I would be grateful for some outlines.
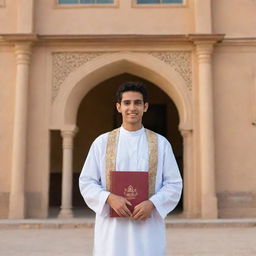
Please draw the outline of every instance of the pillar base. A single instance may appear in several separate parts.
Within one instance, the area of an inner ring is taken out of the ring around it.
[[[74,216],[72,209],[61,209],[60,214],[59,212],[58,218],[63,218],[61,219],[69,218],[73,218]]]
[[[215,196],[208,196],[206,195],[202,197],[201,214],[201,218],[206,219],[217,219],[218,217],[217,199]]]
[[[8,218],[11,219],[24,219],[25,217],[25,198],[24,194],[20,193],[16,193],[18,194],[10,194],[10,198],[9,211]]]
[[[200,213],[198,213],[191,211],[184,211],[181,215],[182,218],[189,219],[200,218]]]

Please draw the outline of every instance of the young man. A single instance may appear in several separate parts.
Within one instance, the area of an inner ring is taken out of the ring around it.
[[[101,135],[93,142],[82,170],[79,181],[80,191],[86,203],[96,214],[94,241],[94,256],[161,256],[165,255],[165,218],[168,213],[174,209],[180,198],[182,187],[182,181],[171,146],[167,140],[162,136],[145,129],[142,124],[142,118],[144,113],[148,108],[147,93],[143,84],[138,82],[127,82],[120,86],[117,92],[117,100],[116,107],[118,112],[122,114],[122,125],[119,129]],[[151,178],[147,181],[152,193],[148,199],[137,205],[132,212],[128,209],[129,201],[123,197],[110,193],[108,175],[109,168],[113,168],[117,171],[148,171]],[[111,206],[121,218],[111,218],[109,213]]]

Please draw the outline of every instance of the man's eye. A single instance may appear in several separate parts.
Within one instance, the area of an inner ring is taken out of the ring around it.
[[[128,101],[124,101],[123,104],[125,105],[129,105],[131,103]]]
[[[137,105],[141,105],[142,103],[142,101],[135,101],[136,106]]]

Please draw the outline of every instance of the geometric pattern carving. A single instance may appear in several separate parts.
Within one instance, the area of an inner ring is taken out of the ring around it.
[[[188,89],[192,91],[192,68],[191,53],[188,51],[171,51],[165,52],[167,51],[161,52],[149,52],[147,53],[159,59],[169,65],[177,72],[181,75],[185,82]]]
[[[52,54],[53,67],[52,88],[52,103],[56,97],[61,86],[67,76],[81,66],[95,58],[99,56],[110,52],[58,52]],[[191,54],[189,51],[159,51],[155,52],[140,52],[145,54],[149,54],[159,59],[172,67],[176,71],[181,75],[185,82],[188,89],[192,91],[192,77]]]
[[[57,53],[53,53],[52,64],[53,69],[52,86],[52,100],[53,102],[58,93],[60,87],[63,82],[68,75],[84,64],[97,57],[105,53],[101,52],[59,52]]]

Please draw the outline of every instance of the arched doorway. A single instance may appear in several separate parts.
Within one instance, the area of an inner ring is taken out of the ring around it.
[[[184,208],[185,216],[193,216],[196,205],[194,198],[196,197],[195,192],[196,183],[193,165],[193,151],[192,114],[191,95],[186,86],[182,78],[176,71],[169,66],[153,57],[145,54],[133,53],[126,53],[115,53],[99,57],[70,74],[64,82],[59,91],[57,96],[52,105],[51,112],[51,129],[56,130],[61,129],[63,150],[63,161],[62,174],[66,177],[64,182],[65,186],[70,188],[70,182],[66,175],[70,175],[73,171],[72,163],[73,159],[73,142],[76,129],[78,125],[82,127],[78,119],[80,110],[79,106],[88,93],[92,93],[95,89],[108,80],[120,78],[124,79],[126,75],[138,79],[147,79],[146,83],[156,90],[153,94],[157,95],[162,91],[163,95],[172,103],[173,107],[167,109],[176,109],[176,118],[179,129],[183,137],[183,148],[179,142],[179,151],[183,152],[180,156],[183,161],[177,161],[184,165],[184,183],[185,192],[184,197]],[[64,211],[66,216],[70,216],[72,203],[68,200],[65,200],[65,204]],[[82,163],[86,156],[84,143],[81,147],[85,155],[80,159],[80,166],[75,172],[80,172]],[[160,108],[163,113],[165,107],[159,105],[164,105],[160,103],[155,107],[155,114]],[[113,129],[113,124],[101,131],[97,135],[108,130]],[[65,194],[64,198],[68,199],[69,193],[64,189]],[[163,129],[160,133],[166,132],[166,138],[171,135]],[[171,140],[175,152],[175,143]],[[114,104],[111,104],[112,112]],[[92,142],[88,139],[88,145]],[[176,125],[176,132],[179,132]],[[105,115],[100,117],[104,119]],[[74,162],[79,163],[76,159]],[[97,105],[97,102],[92,103]],[[160,128],[165,126],[163,124]]]
[[[125,73],[104,81],[92,89],[83,99],[79,107],[77,118],[77,125],[79,129],[74,141],[73,162],[73,208],[75,216],[83,216],[89,213],[84,211],[85,205],[78,188],[78,178],[91,144],[96,137],[101,134],[120,126],[121,122],[121,115],[115,110],[115,93],[119,85],[126,81],[142,81],[147,87],[149,94],[149,108],[143,119],[143,123],[145,127],[154,131],[164,136],[171,142],[176,159],[182,176],[183,176],[183,150],[182,137],[178,129],[179,121],[178,112],[174,103],[159,87],[146,80],[130,74]],[[61,170],[60,162],[61,156],[60,146],[61,144],[61,138],[57,131],[52,134],[52,149],[51,166],[50,205],[51,209],[60,205],[61,195],[61,172],[55,170]],[[183,206],[182,198],[174,212],[178,213],[182,212]]]

